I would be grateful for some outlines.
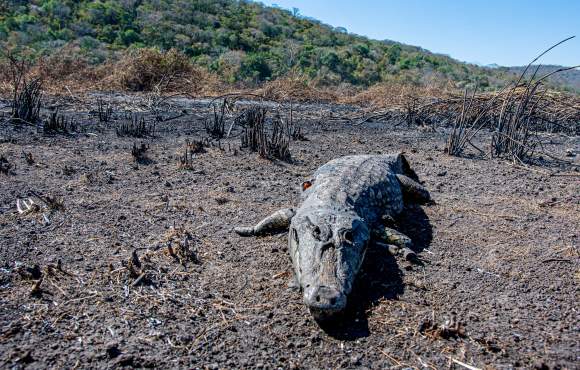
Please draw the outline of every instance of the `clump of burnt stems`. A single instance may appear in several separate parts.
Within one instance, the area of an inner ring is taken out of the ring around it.
[[[14,171],[15,166],[9,162],[7,158],[3,155],[0,155],[0,173],[4,174],[5,175],[13,174],[13,169]]]
[[[26,76],[31,65],[25,61],[20,61],[10,54],[6,54],[10,67],[12,91],[12,106],[10,120],[13,123],[36,124],[40,119],[40,113],[43,82],[41,78],[35,78],[29,81]]]
[[[287,161],[291,161],[290,144],[294,131],[291,113],[289,118],[285,118],[278,112],[272,117],[267,117],[268,113],[267,109],[259,106],[247,108],[235,121],[243,130],[241,138],[241,147],[257,153],[263,158]]]
[[[155,131],[156,127],[154,122],[149,124],[146,122],[144,117],[138,117],[137,115],[133,115],[130,120],[120,123],[116,128],[116,132],[117,136],[122,137],[134,137],[141,138],[150,136],[154,136]]]
[[[77,131],[77,125],[75,121],[71,118],[70,120],[63,115],[59,114],[58,110],[50,113],[48,120],[44,121],[42,126],[44,134],[66,134]]]
[[[462,154],[468,145],[474,148],[484,156],[503,158],[522,163],[530,160],[542,144],[538,132],[545,120],[542,113],[547,91],[543,82],[552,75],[575,67],[558,69],[541,77],[537,77],[541,65],[537,66],[526,82],[526,74],[534,62],[553,48],[570,39],[568,38],[549,48],[528,64],[515,83],[508,85],[498,92],[490,99],[482,103],[476,96],[477,87],[469,97],[466,89],[460,114],[454,121],[453,128],[448,138],[445,150],[449,155],[458,156]],[[492,131],[489,153],[476,146],[472,140],[486,126]],[[541,153],[560,161],[562,160],[551,156],[547,152]],[[499,104],[499,111],[494,110]]]
[[[35,161],[31,152],[25,152],[23,149],[22,154],[22,156],[25,160],[28,165],[30,166],[34,164],[35,162]]]
[[[137,143],[133,143],[133,145],[131,153],[132,156],[134,161],[138,163],[145,163],[149,162],[149,158],[147,156],[147,152],[149,148],[145,143],[141,142],[139,146]]]
[[[294,124],[292,130],[291,136],[293,141],[309,141],[309,139],[304,135],[302,131],[302,127],[300,125]]]
[[[212,104],[213,110],[213,117],[204,120],[204,128],[207,134],[214,139],[221,139],[225,137],[225,125],[226,111],[229,103],[226,97],[218,108],[216,104]]]
[[[184,144],[183,152],[178,158],[178,168],[185,170],[193,170],[194,166],[193,165],[193,159],[195,154],[200,154],[205,152],[205,147],[208,146],[208,143],[202,140],[194,141],[186,140]]]
[[[97,109],[98,118],[100,123],[106,123],[110,122],[111,118],[112,118],[113,110],[110,104],[105,104],[105,103],[102,99],[98,99],[97,102]]]

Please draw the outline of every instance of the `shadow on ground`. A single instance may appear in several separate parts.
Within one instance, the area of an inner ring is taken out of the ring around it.
[[[396,299],[404,292],[403,275],[400,264],[396,259],[381,248],[371,244],[368,249],[366,257],[349,299],[349,303],[343,316],[331,322],[319,322],[320,327],[329,335],[340,340],[353,340],[371,335],[368,324],[368,313],[376,303],[383,299]],[[411,237],[414,243],[414,251],[418,254],[430,245],[432,238],[432,228],[428,218],[421,206],[409,205],[405,209],[399,221],[398,230]]]

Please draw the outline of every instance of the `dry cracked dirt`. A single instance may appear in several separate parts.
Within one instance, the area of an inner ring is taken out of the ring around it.
[[[0,364],[1,368],[89,368],[148,367],[167,368],[462,368],[466,365],[482,368],[575,369],[580,361],[579,280],[580,198],[578,173],[572,167],[548,169],[559,174],[549,177],[542,167],[523,168],[502,160],[444,155],[446,129],[426,132],[393,121],[356,123],[336,119],[354,108],[329,105],[307,105],[294,107],[306,141],[291,142],[292,163],[269,161],[242,149],[237,134],[194,155],[188,169],[178,164],[186,141],[205,137],[203,121],[210,113],[205,104],[181,101],[176,111],[184,116],[157,124],[155,136],[141,139],[117,136],[115,128],[125,117],[123,101],[118,99],[113,122],[100,124],[94,114],[70,104],[60,111],[77,122],[77,133],[46,135],[34,127],[5,124],[0,127],[0,152],[7,173],[0,173]],[[322,327],[312,320],[301,300],[301,294],[288,285],[292,273],[285,234],[259,238],[239,238],[231,227],[254,223],[276,209],[297,204],[300,183],[319,166],[336,157],[356,153],[385,153],[403,151],[437,203],[433,206],[407,208],[399,224],[413,240],[422,264],[411,265],[371,245],[345,315],[339,322]],[[563,157],[567,149],[579,150],[579,139],[556,134],[546,136],[549,150]],[[134,144],[148,146],[144,158],[135,162],[131,153]],[[17,210],[17,198],[28,204],[28,197],[36,203],[21,215]]]

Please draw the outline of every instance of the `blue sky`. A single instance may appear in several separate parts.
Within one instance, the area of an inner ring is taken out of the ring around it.
[[[284,8],[297,7],[302,15],[313,17],[327,24],[345,27],[350,32],[376,39],[388,39],[422,47],[431,51],[444,54],[463,61],[482,64],[497,64],[507,66],[526,64],[542,51],[566,37],[576,35],[576,38],[558,47],[541,59],[542,64],[556,64],[568,66],[580,65],[580,0],[502,0],[405,0],[275,0],[261,2],[267,5],[277,4]]]

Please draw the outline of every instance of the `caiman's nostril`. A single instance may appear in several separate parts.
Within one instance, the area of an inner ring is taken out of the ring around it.
[[[329,312],[342,310],[346,303],[346,296],[334,287],[320,286],[310,291],[306,291],[305,296],[305,301],[310,308],[315,310]]]

